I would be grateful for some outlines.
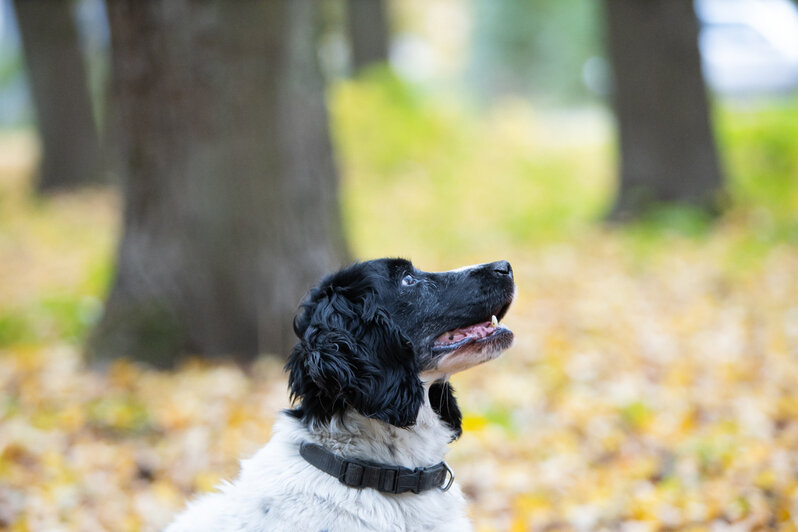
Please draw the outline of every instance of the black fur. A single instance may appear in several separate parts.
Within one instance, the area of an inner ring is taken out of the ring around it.
[[[372,417],[399,427],[412,426],[423,401],[423,386],[418,376],[419,371],[410,340],[400,331],[380,304],[378,296],[379,272],[357,265],[327,278],[309,294],[294,322],[294,329],[300,340],[292,352],[287,365],[292,398],[301,398],[301,417],[323,422],[351,407],[367,417]]]
[[[437,354],[433,349],[433,340],[448,330],[490,319],[491,314],[503,315],[514,292],[511,270],[506,262],[491,264],[464,272],[429,273],[416,270],[409,261],[401,259],[380,259],[356,264],[327,277],[309,292],[294,320],[294,330],[299,339],[286,364],[292,399],[301,403],[290,413],[306,422],[326,422],[352,407],[366,417],[378,419],[398,427],[408,427],[414,423],[424,399],[424,389],[418,374],[435,367]],[[459,435],[461,416],[450,386],[434,384],[430,390],[431,403],[439,414]]]
[[[430,404],[441,419],[454,431],[453,440],[458,438],[462,433],[462,415],[455,398],[454,393],[454,389],[448,381],[437,381],[430,386],[429,393]]]

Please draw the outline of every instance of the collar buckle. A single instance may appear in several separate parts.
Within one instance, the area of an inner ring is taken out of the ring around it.
[[[442,491],[448,491],[451,487],[455,479],[455,476],[452,470],[445,461],[441,462],[445,470],[445,475],[444,479],[445,483],[444,485],[438,488]],[[445,480],[448,475],[448,481]]]

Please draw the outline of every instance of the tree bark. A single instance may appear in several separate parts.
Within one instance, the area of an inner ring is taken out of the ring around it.
[[[722,177],[710,124],[710,112],[703,80],[698,45],[698,25],[691,0],[605,0],[608,25],[608,42],[615,75],[614,102],[620,136],[621,174],[619,195],[611,217],[621,219],[636,216],[652,206],[664,203],[679,203],[711,208],[722,185]]]
[[[286,354],[293,341],[292,317],[303,294],[322,274],[341,265],[346,255],[339,218],[336,174],[327,125],[327,117],[313,39],[314,0],[176,1],[115,0],[107,4],[112,36],[112,82],[125,196],[124,232],[118,254],[117,274],[103,316],[88,346],[89,359],[101,361],[122,356],[170,367],[181,355],[232,356],[244,362],[263,352]]]
[[[390,34],[387,17],[387,6],[385,0],[347,0],[347,11],[348,29],[352,58],[352,66],[353,72],[357,73],[370,66],[379,63],[388,61],[389,55],[389,38]]]
[[[102,180],[101,155],[96,124],[93,117],[85,64],[79,45],[78,34],[72,11],[72,2],[67,0],[15,0],[14,4],[23,47],[29,83],[36,112],[42,154],[38,174],[37,187],[39,191],[72,188],[79,185],[95,183]]]

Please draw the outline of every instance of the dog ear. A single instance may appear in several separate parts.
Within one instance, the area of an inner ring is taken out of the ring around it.
[[[300,341],[293,349],[286,366],[292,400],[301,399],[301,407],[293,412],[304,420],[327,422],[350,406],[366,417],[378,419],[398,427],[406,427],[414,424],[423,399],[423,386],[418,377],[418,367],[411,343],[394,324],[389,315],[378,305],[374,289],[368,286],[334,286],[329,282],[311,292],[294,321],[294,327]]]
[[[440,419],[446,423],[454,432],[452,441],[456,440],[462,433],[462,415],[454,395],[454,389],[448,381],[436,381],[429,387],[429,398],[432,409],[436,412]]]

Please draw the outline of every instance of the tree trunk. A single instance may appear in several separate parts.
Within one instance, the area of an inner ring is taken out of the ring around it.
[[[345,257],[337,200],[337,178],[327,126],[327,118],[312,36],[315,0],[175,1],[116,0],[107,3],[112,36],[112,89],[122,163],[125,201],[124,232],[118,254],[117,274],[103,316],[88,347],[89,358],[100,361],[122,356],[170,367],[181,355],[230,356],[246,361],[263,352],[286,354],[293,341],[292,317],[303,294],[322,274],[341,265]]]
[[[722,178],[711,128],[706,90],[703,82],[698,44],[698,25],[691,0],[606,0],[609,49],[615,73],[615,88],[614,101],[620,135],[621,169],[620,193],[611,216],[617,220],[634,216],[657,204],[672,202],[711,208],[722,185]]]
[[[352,66],[353,72],[357,73],[369,66],[382,62],[387,62],[389,57],[389,31],[386,12],[387,8],[385,0],[347,0],[347,12],[348,28],[352,57]]]
[[[96,125],[92,113],[85,63],[79,45],[77,30],[72,11],[72,2],[67,0],[14,0],[16,12],[41,141],[42,154],[37,183],[38,190],[68,189],[78,185],[96,183],[102,179],[100,152]]]

